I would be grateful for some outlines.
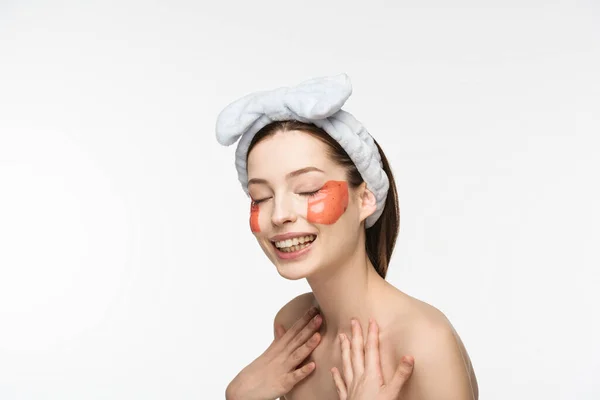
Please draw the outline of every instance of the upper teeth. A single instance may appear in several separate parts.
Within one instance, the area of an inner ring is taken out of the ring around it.
[[[314,240],[315,236],[313,235],[308,235],[306,236],[298,237],[291,239],[280,241],[275,242],[275,246],[278,248],[284,248],[293,246]]]

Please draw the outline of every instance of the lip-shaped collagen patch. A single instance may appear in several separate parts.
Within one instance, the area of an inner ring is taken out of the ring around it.
[[[346,181],[335,181],[331,180],[326,182],[322,188],[313,196],[309,198],[307,214],[307,219],[309,222],[323,224],[333,224],[341,217],[346,210],[348,205],[348,186]]]
[[[250,226],[252,233],[256,233],[260,232],[259,219],[259,206],[253,202],[251,203],[250,220]]]

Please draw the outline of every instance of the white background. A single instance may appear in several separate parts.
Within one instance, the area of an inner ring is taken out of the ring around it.
[[[386,151],[397,180],[401,211],[401,231],[387,279],[400,289],[443,310],[466,343],[479,380],[481,399],[600,399],[599,241],[600,5],[597,1],[247,1],[210,3],[199,1],[5,1],[0,2],[0,399],[220,399],[229,381],[271,343],[273,316],[288,300],[310,289],[306,282],[281,279],[248,230],[249,202],[239,186],[233,162],[235,149],[218,146],[213,132],[218,112],[228,103],[252,91],[294,85],[309,78],[346,72],[352,78],[354,93],[344,108],[361,120]]]

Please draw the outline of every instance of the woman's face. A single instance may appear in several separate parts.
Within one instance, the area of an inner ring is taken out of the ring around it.
[[[345,169],[332,161],[327,154],[327,145],[309,134],[301,131],[289,131],[277,133],[265,138],[253,147],[248,157],[248,190],[253,201],[250,208],[250,228],[267,256],[277,268],[280,275],[293,280],[307,277],[313,273],[342,263],[347,258],[351,257],[358,247],[362,227],[361,222],[374,211],[375,205],[365,193],[364,184],[354,190],[348,186]]]

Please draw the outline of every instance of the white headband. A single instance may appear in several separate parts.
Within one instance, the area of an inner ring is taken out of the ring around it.
[[[351,81],[345,73],[334,76],[311,79],[293,87],[284,87],[269,91],[256,92],[245,96],[230,104],[219,114],[216,125],[216,135],[219,143],[226,146],[232,145],[240,138],[236,151],[236,165],[239,180],[244,190],[248,195],[248,181],[246,161],[249,146],[256,133],[265,126],[275,121],[292,120],[313,124],[325,130],[332,138],[336,140],[347,153],[356,166],[368,189],[374,193],[377,204],[376,211],[365,220],[365,227],[370,228],[382,214],[389,186],[388,176],[383,169],[380,154],[370,134],[351,114],[341,109],[352,92]]]

